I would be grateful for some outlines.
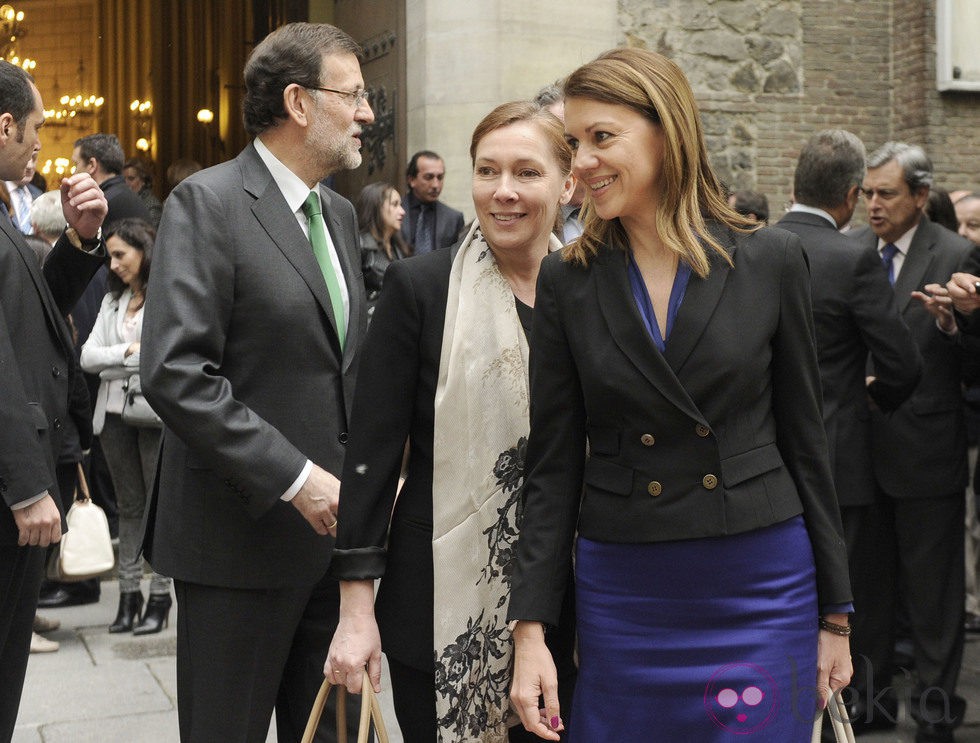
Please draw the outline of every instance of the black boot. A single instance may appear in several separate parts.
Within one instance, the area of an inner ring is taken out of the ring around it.
[[[133,592],[124,592],[120,594],[118,611],[115,619],[108,629],[109,633],[119,633],[132,631],[135,623],[139,621],[140,611],[144,603],[144,599],[140,591]]]
[[[169,614],[172,604],[172,600],[169,594],[150,594],[143,618],[133,630],[133,635],[144,635],[157,633],[167,626]]]

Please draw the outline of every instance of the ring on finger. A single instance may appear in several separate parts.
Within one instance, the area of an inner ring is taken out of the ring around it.
[[[327,525],[327,529],[331,529],[335,527],[338,523],[338,519],[335,519],[331,524]]]

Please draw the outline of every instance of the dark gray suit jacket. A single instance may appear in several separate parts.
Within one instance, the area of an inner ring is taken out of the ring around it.
[[[6,216],[0,216],[0,496],[5,507],[0,508],[0,544],[16,545],[18,535],[10,507],[48,490],[60,508],[55,472],[55,460],[61,449],[63,427],[67,423],[69,396],[77,369],[72,345],[64,317],[81,294],[91,277],[103,262],[104,252],[93,256],[74,249],[63,234],[49,256],[42,274],[34,253],[26,244],[23,237]]]
[[[458,242],[465,227],[463,214],[438,200],[435,204],[435,249],[450,248]],[[401,234],[407,243],[414,246],[415,236],[418,201],[415,198],[413,193],[410,189],[405,198],[406,215],[401,227]]]
[[[975,354],[978,340],[962,333],[951,338],[938,330],[935,320],[910,293],[932,283],[945,284],[953,273],[960,270],[972,248],[969,241],[934,223],[923,215],[894,286],[898,307],[918,346],[924,361],[923,375],[910,398],[889,416],[875,411],[872,416],[872,450],[874,470],[878,485],[890,496],[904,498],[953,495],[963,490],[967,481],[967,447],[962,394],[963,364],[965,356]],[[852,236],[863,248],[877,250],[877,237],[868,227]]]
[[[879,409],[887,413],[898,407],[912,392],[921,377],[922,359],[909,330],[899,315],[894,294],[877,252],[869,246],[859,247],[818,214],[790,211],[779,221],[778,226],[799,235],[807,254],[811,278],[811,293],[823,398],[823,413],[838,500],[841,506],[867,505],[874,501],[875,483],[871,465],[869,395]],[[873,361],[875,380],[869,387],[865,382],[869,353]]]
[[[280,499],[301,472],[306,458],[340,477],[359,345],[367,324],[354,209],[348,201],[320,186],[325,221],[338,251],[351,301],[345,351],[341,352],[328,290],[306,235],[252,144],[234,160],[205,170],[181,182],[168,199],[161,222],[148,291],[141,347],[141,374],[145,395],[166,423],[156,487],[149,509],[145,549],[156,571],[187,581],[225,587],[262,588],[308,585],[320,579],[328,568],[333,538],[317,535],[294,506]]]
[[[799,238],[780,229],[764,228],[747,237],[716,229],[716,235],[732,256],[733,267],[714,255],[708,278],[691,277],[663,355],[657,350],[643,323],[631,291],[624,251],[604,246],[586,269],[563,261],[559,253],[545,257],[539,273],[531,343],[531,431],[527,451],[526,504],[508,617],[556,624],[575,533],[592,540],[639,543],[726,535],[754,530],[803,514],[814,552],[820,604],[850,602],[846,552],[824,434],[807,270]],[[586,462],[586,437],[592,453]]]

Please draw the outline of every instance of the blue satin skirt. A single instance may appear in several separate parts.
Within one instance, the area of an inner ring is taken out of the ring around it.
[[[576,577],[579,671],[570,724],[570,743],[686,741],[693,743],[810,743],[816,704],[817,603],[813,554],[802,516],[769,527],[737,535],[647,544],[602,543],[579,538],[576,549]]]

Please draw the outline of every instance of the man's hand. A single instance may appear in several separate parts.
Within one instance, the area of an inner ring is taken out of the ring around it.
[[[320,467],[314,465],[307,480],[290,502],[297,508],[318,534],[336,536],[337,514],[339,500],[340,480]]]
[[[33,546],[46,547],[61,540],[61,518],[60,513],[51,495],[47,493],[42,499],[24,508],[11,510],[19,532],[18,541],[19,546]]]
[[[61,195],[63,212],[68,225],[74,228],[83,239],[94,239],[107,213],[108,205],[102,190],[88,173],[76,173],[61,182]]]
[[[980,293],[978,293],[976,284],[980,281],[980,277],[965,273],[954,273],[946,285],[949,296],[956,309],[964,315],[969,315],[980,306]]]
[[[948,334],[956,332],[957,328],[952,309],[952,301],[946,288],[938,284],[929,284],[924,287],[924,291],[911,291],[911,296],[920,302],[926,311],[934,317],[943,331]]]

